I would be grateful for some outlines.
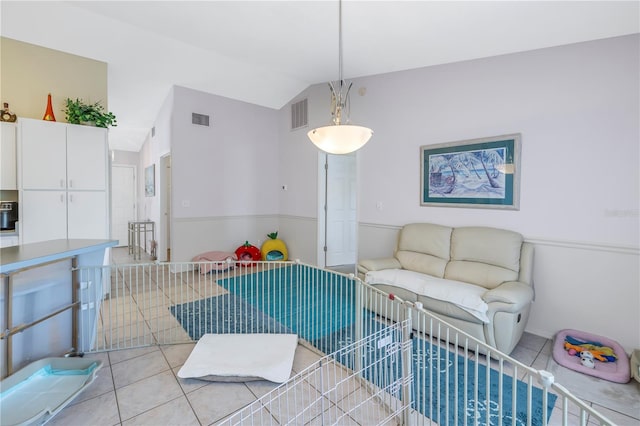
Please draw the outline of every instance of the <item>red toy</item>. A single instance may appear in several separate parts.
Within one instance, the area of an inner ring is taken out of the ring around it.
[[[237,248],[235,252],[239,264],[245,266],[252,266],[256,264],[251,261],[257,261],[261,260],[261,252],[259,248],[250,244],[246,241],[243,245]]]

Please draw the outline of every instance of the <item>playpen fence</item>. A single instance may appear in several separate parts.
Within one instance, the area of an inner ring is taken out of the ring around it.
[[[555,381],[550,373],[529,367],[483,343],[418,306],[373,288],[352,274],[343,274],[296,262],[271,261],[246,263],[214,262],[183,262],[114,265],[77,269],[81,300],[77,313],[77,352],[100,352],[154,345],[192,343],[205,333],[296,333],[301,344],[324,357],[236,417],[243,424],[288,424],[326,423],[319,415],[335,405],[342,414],[327,412],[328,423],[352,414],[371,415],[367,405],[372,401],[385,406],[384,417],[374,419],[376,424],[505,425],[559,425],[614,424]],[[369,365],[381,365],[370,354],[397,348],[399,352],[381,361],[394,376],[372,378],[365,373]],[[309,412],[297,413],[287,403],[308,397],[309,388],[322,395],[313,400],[318,412],[313,420]],[[358,389],[368,392],[353,400],[347,398],[339,404],[326,397],[327,393],[358,394],[353,386],[356,381],[369,384]],[[338,388],[320,386],[328,373],[344,379]],[[401,337],[400,344],[378,333],[390,333]],[[408,332],[398,333],[393,330],[404,325]],[[353,362],[344,362],[347,353],[353,355]],[[272,414],[276,406],[279,414]]]

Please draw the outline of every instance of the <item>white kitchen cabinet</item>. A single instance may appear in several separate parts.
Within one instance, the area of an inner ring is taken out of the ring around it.
[[[109,226],[105,212],[107,209],[107,200],[103,193],[95,191],[68,191],[67,214],[67,232],[68,238],[75,239],[87,238],[92,239],[104,239],[109,237]]]
[[[66,189],[66,132],[67,126],[63,123],[51,122],[40,120],[20,119],[20,132],[21,184],[21,189],[46,189],[57,190]]]
[[[109,239],[109,178],[107,135],[106,129],[37,120],[23,119],[19,128],[19,138],[20,214],[20,232],[22,244],[57,239]]]
[[[58,239],[63,239],[67,238],[67,210],[66,191],[41,191],[29,190],[27,191],[22,191],[22,198],[20,204],[20,210],[22,217],[20,221],[22,244]]]
[[[21,123],[22,183],[22,189],[34,189],[105,190],[107,185],[107,158],[106,129],[87,126],[81,126],[40,120],[22,119]]]
[[[14,123],[0,122],[1,131],[0,140],[0,190],[17,190],[17,179],[16,166],[17,162],[16,155],[16,126]]]
[[[84,126],[71,125],[67,127],[67,190],[105,190],[107,185],[107,162],[106,129]]]

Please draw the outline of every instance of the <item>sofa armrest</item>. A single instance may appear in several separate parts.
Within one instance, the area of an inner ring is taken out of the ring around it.
[[[510,282],[505,282],[493,289],[487,291],[483,296],[483,300],[488,304],[494,302],[510,305],[507,310],[512,311],[517,311],[531,302],[533,298],[533,289],[528,285],[524,283],[516,281],[508,281]]]
[[[402,267],[399,261],[395,258],[381,258],[379,259],[368,259],[360,261],[358,265],[358,272],[364,274],[369,271],[374,271],[388,269],[401,269]]]

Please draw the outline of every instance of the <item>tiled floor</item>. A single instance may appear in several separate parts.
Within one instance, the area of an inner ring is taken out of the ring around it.
[[[103,361],[104,365],[96,380],[48,424],[56,425],[209,425],[221,420],[274,388],[274,384],[264,381],[241,383],[216,383],[175,377],[178,371],[192,350],[194,343],[113,351],[86,355]],[[535,369],[546,369],[551,356],[552,340],[526,333],[510,356]],[[624,426],[640,425],[640,413],[633,418],[601,405],[597,397],[595,401],[586,401],[617,424]],[[297,373],[318,359],[318,355],[308,349],[298,346],[292,372]],[[128,262],[127,249],[114,249],[114,262]],[[640,386],[636,381],[625,385],[624,392],[635,393],[640,400]],[[559,417],[560,409],[555,409],[552,424],[561,424]],[[568,424],[579,424],[579,418],[570,416]],[[572,383],[563,382],[562,385],[572,391]]]

